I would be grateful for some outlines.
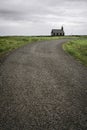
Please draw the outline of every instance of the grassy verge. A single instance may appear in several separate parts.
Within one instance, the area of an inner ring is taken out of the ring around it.
[[[87,37],[85,38],[80,38],[76,40],[73,40],[69,42],[68,43],[63,45],[64,50],[73,56],[80,61],[85,65],[87,66]]]

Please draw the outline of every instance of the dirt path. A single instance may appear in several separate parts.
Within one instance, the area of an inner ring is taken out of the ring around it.
[[[42,42],[35,43],[31,44],[29,44],[17,50],[10,55],[8,57],[3,63],[0,67],[0,130],[86,130],[87,128],[87,68],[82,65],[78,62],[76,61],[70,56],[63,51],[61,45],[68,40],[61,39],[61,40]]]

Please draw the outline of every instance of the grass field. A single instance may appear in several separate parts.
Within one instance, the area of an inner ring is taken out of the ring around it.
[[[80,61],[85,65],[87,66],[87,37],[83,37],[85,38],[80,38],[76,40],[73,41],[73,40],[69,42],[68,43],[63,45],[64,50],[66,51]]]

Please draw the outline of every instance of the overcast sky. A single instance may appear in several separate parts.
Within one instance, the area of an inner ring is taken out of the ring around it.
[[[71,34],[83,35],[87,35],[87,0],[0,0],[0,35],[49,35],[51,31],[52,27],[54,29],[61,28],[62,24],[64,27],[65,33],[70,35]]]

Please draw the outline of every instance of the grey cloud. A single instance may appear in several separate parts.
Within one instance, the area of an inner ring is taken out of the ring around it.
[[[47,26],[53,27],[54,23],[56,25],[64,24],[65,26],[69,25],[71,29],[72,25],[81,25],[81,29],[83,26],[83,29],[85,24],[86,26],[87,16],[87,1],[85,0],[50,0],[31,0],[33,1],[25,0],[0,0],[0,19],[1,23],[3,20],[3,28],[5,31],[6,26],[4,26],[6,23],[7,20],[7,23],[14,23],[10,25],[14,25],[18,27],[18,25],[22,26],[26,25],[25,24],[32,30],[32,28],[30,28],[30,22],[35,25],[38,26],[40,24],[45,27],[45,25],[47,29]],[[42,29],[43,31],[43,26]],[[22,22],[22,25],[21,24]],[[26,31],[27,33],[27,30]]]

